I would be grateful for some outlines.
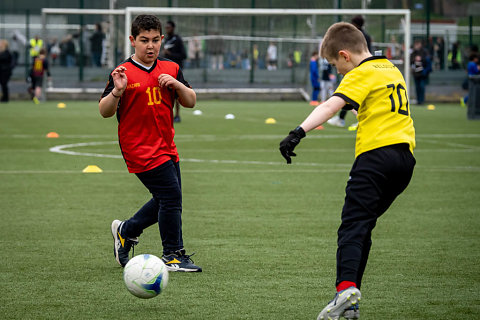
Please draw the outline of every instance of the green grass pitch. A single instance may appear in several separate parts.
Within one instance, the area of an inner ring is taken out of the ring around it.
[[[133,174],[128,174],[116,143],[116,119],[102,119],[95,101],[66,101],[67,108],[59,109],[54,101],[38,105],[28,102],[14,102],[0,105],[0,312],[3,319],[314,319],[334,293],[336,237],[348,174],[354,157],[354,132],[325,125],[325,129],[312,132],[297,148],[293,165],[286,166],[278,151],[278,142],[307,115],[312,108],[303,102],[198,101],[197,106],[204,115],[194,116],[191,110],[182,109],[182,122],[176,126],[176,142],[180,151],[184,197],[184,237],[187,253],[195,252],[194,261],[205,269],[201,274],[171,274],[169,286],[161,296],[148,300],[137,299],[128,293],[123,284],[122,270],[114,261],[110,228],[111,220],[128,218],[149,199],[149,194]],[[373,246],[362,289],[361,319],[472,319],[478,317],[480,284],[479,251],[480,229],[480,121],[467,121],[466,110],[455,105],[438,104],[433,112],[418,106],[412,107],[417,134],[417,165],[411,184],[379,221],[373,235]],[[162,255],[158,229],[152,226],[141,237],[135,252]],[[77,156],[50,152],[53,146],[99,142],[99,144],[63,147]],[[87,165],[97,165],[105,172],[98,174],[81,173]],[[52,130],[61,136],[56,139],[44,137]],[[278,122],[270,126],[263,122],[271,116]],[[234,120],[223,119],[228,112],[236,115]],[[101,154],[107,157],[86,156],[77,153]],[[355,121],[350,113],[346,122]]]

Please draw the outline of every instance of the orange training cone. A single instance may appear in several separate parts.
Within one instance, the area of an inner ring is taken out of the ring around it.
[[[45,136],[48,138],[59,138],[59,134],[55,132],[50,132]]]

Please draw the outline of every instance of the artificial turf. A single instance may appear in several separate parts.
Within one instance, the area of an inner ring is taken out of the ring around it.
[[[199,274],[171,274],[168,287],[160,296],[149,300],[141,300],[128,293],[122,281],[122,270],[113,258],[110,224],[113,219],[127,219],[150,198],[148,192],[134,175],[128,174],[116,143],[116,119],[101,119],[96,101],[65,101],[66,109],[57,108],[58,100],[36,105],[30,102],[12,102],[0,105],[0,248],[0,318],[7,319],[313,319],[334,294],[336,237],[348,174],[354,158],[354,132],[330,126],[310,133],[297,148],[293,165],[286,165],[278,152],[278,142],[312,110],[305,102],[200,101],[196,107],[204,113],[198,117],[189,110],[182,110],[182,122],[176,125],[176,141],[181,158],[183,193],[183,230],[187,253],[197,252],[192,259],[205,270]],[[480,277],[478,242],[480,238],[479,200],[480,184],[480,121],[466,120],[466,110],[455,105],[438,104],[434,110],[418,106],[411,107],[417,134],[416,169],[409,187],[378,222],[373,235],[373,246],[362,289],[361,319],[472,319],[478,316]],[[158,228],[154,226],[145,231],[135,252],[162,255]],[[53,146],[98,142],[98,144],[69,146],[60,149],[81,154],[71,155],[50,152]],[[81,173],[87,165],[98,165],[104,173]],[[60,138],[45,138],[50,131],[58,132]],[[276,125],[263,123],[269,117],[276,118]],[[224,115],[235,114],[235,120],[225,120]],[[346,122],[355,122],[351,113]]]

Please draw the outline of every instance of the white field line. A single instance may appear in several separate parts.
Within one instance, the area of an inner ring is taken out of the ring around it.
[[[239,169],[235,168],[227,169],[181,169],[182,173],[199,174],[243,174],[247,173],[264,174],[272,173],[291,174],[315,174],[340,173],[347,175],[349,170],[344,168],[330,169],[314,168],[316,169],[299,169],[293,166],[294,169],[290,170],[280,169],[266,169],[262,168],[254,169]],[[0,175],[38,174],[83,174],[82,170],[0,170]],[[420,166],[421,170],[427,172],[464,173],[480,172],[480,167],[468,167],[470,166],[463,167],[459,166],[451,167],[442,167]],[[104,170],[103,174],[128,174],[128,170]]]
[[[460,148],[464,150],[475,151],[479,151],[480,147],[466,144],[449,142],[447,141],[431,139],[425,139],[421,138],[423,139],[417,139],[417,142],[422,141],[426,143],[430,143],[432,144],[450,146]],[[455,149],[455,153],[457,150],[459,149]]]
[[[106,158],[113,158],[118,159],[123,157],[121,155],[117,155],[93,153],[77,152],[68,150],[67,149],[78,147],[94,146],[112,144],[116,144],[118,141],[106,141],[102,142],[91,142],[71,144],[61,145],[50,148],[49,151],[57,153],[78,156],[86,156]],[[275,162],[269,161],[228,160],[204,159],[189,159],[181,158],[182,162],[219,164],[262,165],[278,165],[283,166],[286,164],[282,161]],[[330,172],[338,172],[346,170],[351,167],[351,164],[345,164],[337,163],[333,164],[321,163],[303,163],[296,163],[291,167],[301,167],[332,168],[330,169],[316,169],[311,172],[317,172],[321,171]],[[423,170],[433,172],[480,172],[480,167],[476,166],[458,166],[448,167],[416,166]],[[250,169],[246,171],[242,171],[238,169],[234,169],[232,170],[226,170],[223,172],[230,172],[234,173],[243,172],[269,172],[263,169],[255,170]],[[221,172],[217,169],[209,171],[208,169],[203,171],[201,169],[195,172]],[[284,170],[276,170],[274,168],[272,172],[288,172]],[[297,172],[297,170],[293,171],[290,172]]]
[[[82,170],[80,169],[78,170],[0,170],[0,175],[19,174],[83,174]],[[113,170],[103,171],[103,173],[127,173],[129,172],[125,169],[126,170]]]
[[[123,157],[121,155],[117,155],[94,153],[80,152],[64,150],[79,147],[96,146],[100,145],[115,144],[118,142],[116,141],[108,141],[104,142],[91,142],[71,144],[61,145],[55,146],[49,149],[50,152],[70,155],[77,156],[85,156],[105,158],[113,158],[118,159]],[[201,159],[188,159],[182,158],[181,161],[184,162],[201,163],[224,164],[239,164],[262,165],[284,165],[283,161],[274,162],[254,161],[231,160]],[[311,163],[298,163],[297,166],[325,167],[350,167],[350,164],[333,164]]]
[[[321,154],[330,153],[350,153],[353,160],[354,152],[353,146],[352,148],[308,148],[302,145],[301,153],[323,153]],[[476,149],[468,148],[457,148],[439,149],[419,148],[415,149],[415,154],[422,153],[432,153],[430,152],[445,153],[451,152],[460,153],[465,153],[476,152],[480,151],[480,146]],[[267,149],[263,148],[255,149],[221,149],[226,152],[233,153],[277,153],[278,151],[275,147]],[[203,149],[188,148],[189,152],[202,153],[209,153],[214,152],[219,150],[217,149]]]
[[[101,145],[113,144],[117,144],[117,141],[107,141],[105,142],[90,142],[82,143],[70,144],[55,146],[49,149],[50,152],[70,155],[77,156],[87,156],[105,158],[113,158],[120,159],[123,157],[120,155],[112,155],[108,154],[90,153],[78,152],[66,150],[63,149],[68,149],[78,147],[83,147]]]
[[[61,137],[64,138],[78,139],[95,138],[116,138],[116,136],[111,134],[98,135],[92,134],[62,134]],[[7,138],[22,139],[43,138],[45,137],[45,135],[31,134],[0,134],[0,138]]]
[[[302,169],[298,170],[270,169],[234,169],[236,168],[225,170],[227,169],[183,169],[182,167],[181,173],[204,174],[233,174],[254,173],[258,174],[263,173],[291,173],[295,174],[306,173],[310,174],[313,173],[341,173],[348,174],[348,170],[342,169]],[[84,174],[81,170],[15,170],[0,170],[0,175],[32,174]],[[126,174],[130,173],[126,170],[104,170],[103,173],[110,174]]]
[[[203,134],[196,135],[190,134],[176,134],[175,139],[198,141],[196,140],[216,140],[216,141],[225,139],[228,140],[254,140],[259,139],[268,140],[283,139],[286,135],[263,135],[259,134],[257,135],[253,134],[249,135],[248,134],[240,135],[225,135]],[[480,134],[416,134],[417,139],[442,139],[446,138],[459,139],[471,139],[480,138]],[[317,135],[309,135],[307,139],[351,139],[355,137],[355,133],[329,134],[322,133]],[[60,133],[61,138],[81,139],[90,138],[116,138],[116,135],[106,134],[66,134],[64,135]],[[14,138],[21,139],[42,138],[46,135],[32,134],[0,134],[0,138]]]
[[[476,149],[457,148],[439,149],[419,148],[415,149],[415,154],[424,153],[449,153],[453,152],[458,153],[471,153],[480,151],[480,147]],[[347,153],[352,155],[352,160],[354,153],[353,148],[308,148],[304,147],[300,150],[302,154],[309,153]],[[276,153],[279,151],[275,148],[260,148],[256,149],[221,149],[231,154],[238,153]],[[9,154],[14,153],[30,153],[51,152],[48,150],[26,149],[0,149],[0,154],[3,153]],[[206,154],[218,151],[218,149],[207,149],[203,148],[199,149],[193,148],[188,148],[189,152],[202,153],[206,153]],[[102,152],[110,152],[112,149],[96,149],[97,153]],[[117,156],[120,158],[122,156]]]

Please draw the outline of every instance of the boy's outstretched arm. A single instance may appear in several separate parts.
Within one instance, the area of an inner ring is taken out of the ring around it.
[[[341,98],[336,96],[332,96],[326,101],[315,108],[308,117],[304,120],[300,126],[306,132],[308,132],[322,124],[335,115],[339,110],[345,106],[346,102]]]
[[[291,163],[291,157],[296,155],[293,151],[303,137],[305,137],[306,133],[324,123],[339,111],[347,103],[342,98],[335,96],[331,96],[327,101],[316,107],[306,119],[302,123],[302,124],[290,132],[288,136],[280,142],[280,151],[282,155],[286,160],[288,165]]]
[[[99,103],[99,111],[101,115],[105,118],[110,117],[114,115],[117,109],[118,103],[121,96],[125,90],[128,81],[127,77],[125,73],[126,68],[122,66],[117,68],[113,71],[111,75],[113,79],[114,83],[114,89],[106,96],[101,99]]]
[[[194,108],[196,101],[196,94],[193,89],[189,88],[179,81],[174,78],[168,74],[161,74],[158,79],[159,85],[161,87],[167,87],[175,90],[178,96],[178,100],[181,105],[187,108]]]

